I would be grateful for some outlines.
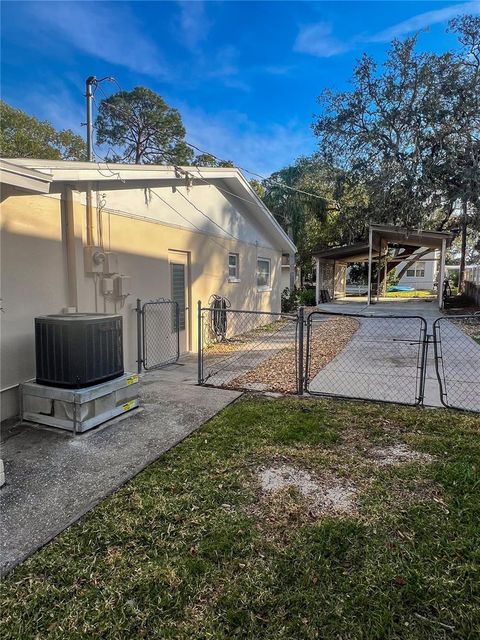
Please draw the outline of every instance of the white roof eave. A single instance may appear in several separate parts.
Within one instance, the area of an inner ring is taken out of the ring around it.
[[[7,161],[33,171],[54,182],[68,182],[72,183],[100,181],[104,182],[123,181],[121,182],[134,181],[184,180],[183,176],[178,176],[178,168],[173,166],[118,164],[53,160],[13,159]],[[269,210],[257,195],[239,169],[227,167],[223,168],[199,167],[186,166],[179,169],[183,172],[188,173],[202,181],[213,181],[226,179],[235,181],[241,192],[240,196],[245,200],[251,212],[263,222],[265,226],[271,230],[275,239],[275,243],[283,251],[296,253],[296,247]]]
[[[52,181],[52,176],[2,158],[0,161],[0,183],[9,185],[19,189],[34,193],[48,193],[50,189],[50,185]]]

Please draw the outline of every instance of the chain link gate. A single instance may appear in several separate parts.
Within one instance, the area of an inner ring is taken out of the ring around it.
[[[303,367],[298,363],[304,361],[300,345],[303,345],[303,311],[298,315],[276,312],[269,312],[207,307],[203,308],[199,302],[198,309],[198,384],[241,390],[268,391],[297,394],[302,387]]]
[[[312,396],[328,396],[402,404],[439,406],[480,412],[480,314],[459,317],[453,316],[441,317],[433,323],[433,333],[429,335],[427,320],[421,316],[352,314],[300,308],[297,314],[204,308],[198,303],[198,383],[242,390],[271,391],[301,395],[304,391]]]
[[[180,355],[180,320],[178,303],[169,299],[159,298],[159,299],[146,302],[142,305],[141,300],[137,299],[137,361],[139,374],[143,368],[149,370],[157,369],[177,362]]]
[[[443,405],[450,408],[480,412],[480,313],[472,315],[442,317],[436,320],[433,325],[435,362],[436,372],[440,389],[440,397]]]
[[[364,314],[343,314],[331,312],[315,311],[309,314],[307,325],[306,374],[306,390],[310,395],[331,396],[414,405],[423,403],[425,379],[426,359],[428,342],[426,320],[419,316],[375,316]]]

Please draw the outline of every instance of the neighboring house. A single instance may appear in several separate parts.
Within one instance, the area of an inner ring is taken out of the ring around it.
[[[414,263],[410,265],[400,280],[398,284],[412,287],[417,290],[428,290],[432,291],[437,285],[440,253],[439,251],[432,251]],[[406,263],[402,262],[396,267],[397,273],[401,271]],[[424,252],[423,247],[416,252]]]
[[[296,266],[295,261],[295,255],[291,255],[287,253],[282,254],[281,273],[281,288],[282,292],[286,289],[292,289],[292,282],[294,287],[299,287],[299,280]]]
[[[1,344],[2,366],[2,420],[18,413],[18,384],[35,376],[34,335],[34,316],[63,312],[117,312],[123,314],[125,369],[136,370],[137,344],[135,305],[137,297],[144,301],[163,297],[177,300],[181,310],[181,352],[195,351],[197,341],[196,302],[200,299],[205,307],[213,293],[229,297],[233,308],[280,312],[281,294],[282,253],[295,253],[295,247],[239,171],[234,168],[178,168],[149,165],[110,165],[64,161],[13,159],[1,161],[2,201],[2,321]]]
[[[417,290],[428,290],[433,291],[437,286],[440,252],[438,251],[433,251],[423,256],[413,264],[409,264],[409,268],[405,271],[398,284],[411,287]],[[362,284],[350,284],[349,279],[350,267],[347,267],[346,274],[347,281],[346,288],[347,295],[366,295],[366,282]],[[406,262],[400,262],[395,269],[398,274],[405,267]],[[426,249],[420,248],[415,253],[423,253]]]

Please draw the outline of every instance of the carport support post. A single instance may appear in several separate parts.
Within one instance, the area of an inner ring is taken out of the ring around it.
[[[438,301],[439,309],[442,309],[444,305],[443,297],[443,293],[444,289],[443,285],[445,277],[445,271],[446,249],[446,239],[442,239],[442,244],[440,260],[439,278],[438,285]]]
[[[367,305],[371,305],[371,297],[372,275],[372,258],[373,246],[372,248],[373,240],[373,231],[370,225],[369,232],[369,245],[368,268],[368,284],[367,301]]]
[[[317,257],[315,258],[316,262],[316,304],[318,305],[320,301],[320,259],[321,258]]]
[[[298,312],[298,356],[297,371],[298,373],[297,390],[298,395],[303,395],[304,387],[304,307],[300,306]]]

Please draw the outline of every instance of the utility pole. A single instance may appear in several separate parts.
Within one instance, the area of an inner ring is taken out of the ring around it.
[[[95,76],[89,76],[86,80],[86,116],[87,138],[87,161],[93,161],[93,133],[92,110],[92,102],[93,98],[92,87],[97,84],[97,80]]]
[[[92,110],[92,103],[93,99],[92,86],[97,85],[97,80],[95,76],[89,76],[86,80],[86,116],[87,138],[87,162],[93,162],[93,133]],[[86,216],[87,238],[87,245],[92,247],[95,243],[95,238],[93,218],[93,213],[92,192],[91,183],[87,181],[86,188]]]

